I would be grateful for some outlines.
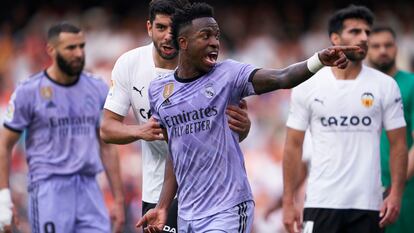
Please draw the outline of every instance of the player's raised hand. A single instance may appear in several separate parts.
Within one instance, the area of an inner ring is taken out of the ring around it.
[[[339,68],[343,69],[347,66],[349,61],[344,53],[349,52],[356,52],[360,50],[361,50],[361,48],[357,46],[333,46],[323,50],[318,53],[319,58],[323,65],[330,66],[335,66]]]
[[[164,137],[162,133],[162,128],[161,128],[159,123],[152,117],[146,123],[138,126],[138,135],[139,139],[142,139],[148,141],[160,140],[164,140]]]
[[[167,211],[163,209],[160,209],[156,207],[156,208],[150,210],[137,222],[136,227],[137,228],[141,227],[145,225],[144,232],[147,233],[157,233],[162,232],[164,226],[165,226],[167,218]]]

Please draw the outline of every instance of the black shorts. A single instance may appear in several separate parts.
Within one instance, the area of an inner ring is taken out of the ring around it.
[[[303,233],[381,233],[383,232],[379,225],[380,219],[379,215],[379,211],[362,210],[352,209],[336,209],[314,208],[304,208],[303,227]]]
[[[177,229],[177,222],[178,204],[177,199],[174,199],[168,211],[167,222],[165,226],[164,227],[163,232],[167,232],[169,233],[174,232],[178,232]],[[142,201],[142,212],[143,216],[148,210],[152,209],[157,205],[154,203],[150,203]],[[146,227],[146,225],[143,226]]]

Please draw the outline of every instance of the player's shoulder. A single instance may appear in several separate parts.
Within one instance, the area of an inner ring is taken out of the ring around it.
[[[105,83],[102,77],[99,75],[86,71],[82,71],[81,76],[82,77],[91,82],[98,84],[98,85],[105,84]]]
[[[38,90],[37,89],[42,79],[47,77],[45,71],[41,71],[31,75],[27,78],[22,80],[17,84],[17,88],[21,90],[28,91]]]
[[[414,78],[414,73],[409,72],[404,70],[398,70],[398,74],[399,73],[402,75],[409,77]]]
[[[247,67],[251,66],[250,64],[244,63],[231,59],[227,59],[216,63],[216,64],[214,68],[210,74],[220,75],[222,73],[239,73],[239,72]],[[231,77],[233,76],[229,76],[227,77]]]
[[[295,87],[292,90],[292,95],[296,98],[305,98],[305,99],[311,96],[321,88],[327,85],[329,85],[328,80],[330,80],[328,77],[333,75],[331,70],[330,67],[324,67],[308,79]]]
[[[414,73],[413,73],[406,71],[402,70],[398,70],[398,71],[397,75],[401,77],[407,82],[414,83]]]
[[[165,75],[156,78],[151,81],[149,87],[149,97],[150,101],[158,99],[159,96],[164,95],[162,94],[166,92],[166,90],[173,90],[177,82],[176,81],[174,75],[174,73]]]
[[[368,66],[364,65],[363,66],[363,72],[365,72],[366,77],[368,77],[372,79],[376,79],[378,81],[385,82],[389,82],[391,78],[392,81],[393,79],[393,78],[386,74],[378,70]]]
[[[152,47],[153,47],[152,43],[150,44],[132,49],[124,53],[118,58],[116,63],[118,64],[127,65],[135,65],[138,59],[142,56],[144,56],[152,52]]]
[[[102,77],[100,76],[87,71],[83,71],[81,74],[81,78],[82,78],[90,85],[101,88],[107,88],[107,85]]]
[[[314,88],[322,84],[327,82],[329,76],[334,76],[330,67],[325,67],[321,69],[316,73],[308,79],[300,84],[293,89],[295,90],[299,90],[303,91]]]
[[[240,66],[245,65],[245,64],[235,60],[231,59],[228,59],[221,61],[217,63],[215,67],[216,69],[220,69],[232,66]]]
[[[172,73],[163,75],[162,75],[155,78],[151,81],[151,86],[157,86],[164,85],[166,83],[174,82],[175,80],[175,76],[174,78],[175,72]]]
[[[391,89],[395,88],[398,88],[398,85],[395,79],[388,75],[382,72],[371,67],[365,66],[364,64],[363,69],[364,75],[364,79],[367,79],[367,85],[369,85],[385,92],[388,92],[391,87]]]
[[[398,72],[395,77],[397,79],[398,77],[398,83],[401,88],[407,90],[405,91],[406,93],[408,89],[408,93],[413,93],[414,91],[414,73],[409,72],[401,70],[398,70]],[[403,86],[405,87],[402,87]]]

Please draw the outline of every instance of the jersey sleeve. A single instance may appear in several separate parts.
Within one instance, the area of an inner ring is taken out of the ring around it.
[[[399,89],[397,84],[392,78],[391,81],[387,86],[387,93],[385,93],[383,109],[383,125],[386,131],[392,130],[406,126],[406,123],[404,117],[403,106],[400,89]]]
[[[32,101],[33,99],[34,93],[29,93],[28,89],[21,85],[16,88],[16,89],[12,95],[8,105],[6,115],[4,121],[4,126],[9,129],[16,132],[21,132],[28,127],[31,122],[32,117],[33,113],[33,105]]]
[[[310,119],[310,110],[307,105],[305,96],[302,94],[307,92],[297,89],[299,88],[294,88],[291,94],[291,97],[289,113],[287,123],[287,127],[289,127],[297,130],[304,131],[308,128]]]
[[[126,116],[128,112],[129,108],[131,104],[129,96],[130,94],[130,85],[129,80],[128,69],[126,65],[127,60],[122,58],[118,59],[112,71],[111,86],[108,93],[104,107],[104,108],[122,116]]]
[[[236,92],[238,95],[239,99],[243,98],[247,96],[254,95],[256,94],[254,90],[252,82],[252,78],[258,69],[258,68],[248,64],[241,63],[234,61],[232,63],[233,68],[237,74],[234,80],[234,85]]]

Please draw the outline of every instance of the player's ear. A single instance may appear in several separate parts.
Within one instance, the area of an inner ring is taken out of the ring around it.
[[[146,24],[147,28],[147,32],[150,38],[151,37],[152,39],[152,24],[148,19],[147,21],[147,26]]]
[[[179,36],[178,39],[178,43],[179,49],[186,50],[188,45],[188,42],[186,37],[184,36]]]
[[[332,44],[332,45],[337,46],[335,45],[340,45],[340,41],[341,41],[339,34],[335,33],[332,33],[330,36],[330,40]]]
[[[46,51],[48,55],[52,58],[55,57],[56,52],[55,45],[53,43],[49,42],[48,42],[46,46]]]

